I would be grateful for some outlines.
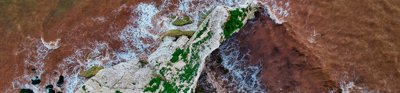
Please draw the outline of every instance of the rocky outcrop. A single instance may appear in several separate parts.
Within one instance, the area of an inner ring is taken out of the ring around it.
[[[94,66],[92,67],[86,71],[80,73],[80,77],[81,76],[88,78],[89,78],[97,74],[99,70],[100,71],[102,69],[104,69],[104,67],[100,66]]]
[[[187,25],[193,23],[193,22],[190,18],[189,16],[183,16],[182,18],[178,18],[174,20],[176,21],[172,22],[173,25],[178,26],[182,26]]]
[[[155,77],[155,69],[151,68],[156,66],[155,61],[160,61],[170,59],[172,53],[175,48],[183,47],[189,39],[188,37],[182,36],[177,39],[176,38],[167,36],[164,39],[159,48],[151,55],[149,59],[153,61],[147,65],[143,66],[143,62],[139,62],[139,60],[123,63],[118,64],[110,68],[107,68],[98,72],[95,76],[91,78],[76,91],[78,93],[109,93],[119,91],[125,93],[138,93],[143,92],[146,85],[147,85],[151,78]]]
[[[98,74],[91,78],[77,91],[78,93],[89,92],[97,93],[100,92],[115,92],[117,91],[129,93],[148,92],[169,92],[173,93],[178,92],[193,92],[199,77],[204,66],[206,57],[213,51],[218,48],[222,41],[229,37],[240,29],[253,14],[256,10],[252,6],[248,5],[240,8],[232,8],[220,6],[216,7],[208,16],[198,28],[198,29],[190,39],[186,36],[181,36],[178,38],[167,36],[165,37],[157,50],[149,56],[148,61],[149,64],[142,67],[137,60],[132,62],[121,63],[112,67],[101,70]]]
[[[86,81],[76,92],[77,93],[113,93],[117,91],[120,91],[124,93],[138,93],[144,91],[142,90],[149,80],[149,78],[153,77],[152,70],[148,67],[140,67],[140,65],[138,61],[133,61],[135,62],[131,62],[121,63],[116,65],[110,68],[107,68],[100,71],[93,77]]]

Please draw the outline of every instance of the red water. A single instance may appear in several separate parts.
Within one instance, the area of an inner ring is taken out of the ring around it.
[[[31,78],[40,74],[41,81],[40,86],[43,87],[48,84],[54,84],[58,78],[59,75],[66,75],[71,74],[71,71],[74,66],[78,66],[80,64],[69,64],[64,68],[60,68],[59,64],[65,64],[64,59],[75,53],[79,48],[86,57],[96,46],[94,45],[99,42],[106,43],[108,49],[99,51],[103,54],[108,51],[121,51],[121,42],[118,38],[119,33],[127,25],[130,20],[129,19],[135,16],[132,12],[132,8],[141,2],[146,3],[151,3],[146,1],[128,1],[124,0],[112,1],[107,1],[71,0],[73,3],[66,3],[61,1],[49,0],[39,2],[35,1],[9,1],[0,2],[1,6],[0,10],[1,14],[0,22],[0,51],[0,64],[1,66],[0,71],[3,75],[0,75],[0,91],[5,91],[9,92],[18,90],[21,86],[18,84],[29,84]],[[44,46],[41,39],[45,42],[57,41],[59,39],[59,47],[56,49],[49,49]],[[11,83],[15,80],[20,83],[14,85]],[[158,6],[161,2],[152,2]],[[36,72],[31,70],[36,68]],[[43,70],[43,74],[39,72]],[[82,60],[86,58],[79,58]]]
[[[297,0],[290,1],[289,10],[290,12],[288,17],[280,17],[284,22],[282,25],[274,23],[274,21],[266,16],[257,16],[254,20],[249,22],[239,33],[234,36],[234,40],[239,40],[241,49],[248,49],[250,55],[246,64],[261,66],[260,77],[262,83],[268,92],[276,93],[297,92],[315,93],[326,92],[376,92],[395,93],[400,92],[399,87],[400,70],[398,69],[400,65],[399,61],[400,29],[400,2],[397,0],[322,0],[316,1]],[[208,79],[217,81],[212,83],[220,83],[221,87],[216,87],[222,90],[235,91],[236,87],[228,87],[224,85],[234,84],[222,80],[217,77],[223,76],[224,69],[217,70],[221,67],[211,63],[209,74],[215,75]],[[279,6],[285,5],[281,3]]]
[[[253,20],[249,22],[239,34],[235,36],[243,50],[250,50],[246,65],[254,65],[262,67],[259,76],[263,88],[270,92],[324,92],[331,91],[344,92],[348,90],[357,91],[386,92],[399,92],[400,74],[399,52],[400,38],[400,1],[396,0],[320,0],[316,1],[298,0],[259,0],[271,6],[276,5],[283,8],[289,15],[285,18],[285,13],[276,8],[273,13],[277,15],[278,20],[283,21],[283,25],[276,24],[264,11]],[[92,56],[91,52],[97,48],[96,44],[104,44],[108,47],[99,50],[101,56],[114,51],[124,52],[122,41],[117,37],[127,25],[136,26],[131,21],[139,16],[132,12],[139,2],[155,4],[158,8],[162,5],[162,1],[137,0],[133,1],[125,0],[102,1],[84,0],[71,0],[74,2],[60,2],[64,0],[18,1],[0,1],[0,80],[0,91],[15,92],[25,84],[29,84],[34,76],[39,75],[42,81],[39,87],[43,88],[46,84],[54,84],[60,74],[66,76],[83,67],[80,62],[66,64],[65,59],[78,52],[82,55],[77,57],[77,61],[83,61]],[[129,47],[141,52],[137,54],[143,60],[156,46],[157,40],[150,38],[140,38],[145,44],[152,45],[143,50],[134,46]],[[42,37],[44,42],[59,41],[60,48],[52,49],[46,48],[41,41]],[[177,0],[173,0],[166,10],[156,15],[156,17],[175,9]],[[209,1],[195,1],[190,5],[204,3]],[[160,34],[159,30],[152,30],[148,33]],[[13,81],[19,82],[13,86]],[[37,74],[31,69],[36,69]],[[286,1],[290,3],[286,7]],[[153,20],[153,24],[158,23]],[[350,86],[353,81],[353,87]]]

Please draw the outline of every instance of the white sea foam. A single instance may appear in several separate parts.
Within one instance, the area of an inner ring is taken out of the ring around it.
[[[289,8],[290,2],[287,0],[271,0],[267,1],[260,1],[260,2],[263,7],[263,8],[266,12],[264,14],[268,15],[274,22],[278,24],[281,24],[286,21],[284,19],[290,15],[290,6]]]
[[[78,50],[72,55],[64,60],[67,64],[71,65],[75,64],[74,68],[70,74],[66,74],[66,78],[67,84],[65,91],[68,93],[72,93],[79,87],[83,84],[84,79],[78,76],[79,72],[84,69],[80,68],[88,69],[93,66],[99,65],[108,68],[118,63],[138,60],[136,52],[144,53],[150,44],[145,44],[140,38],[146,38],[155,39],[159,36],[151,34],[148,30],[154,28],[152,21],[153,17],[160,11],[154,6],[155,5],[142,3],[136,6],[138,7],[132,9],[133,15],[138,15],[137,19],[133,17],[130,20],[131,23],[126,26],[122,31],[118,37],[122,42],[123,46],[122,47],[122,51],[110,51],[107,43],[101,42],[96,42],[92,44],[94,48],[90,48],[91,52],[85,55],[82,51]],[[122,8],[127,7],[125,4]],[[58,67],[66,67],[61,65]],[[121,11],[117,10],[116,12]]]
[[[189,10],[191,2],[193,1],[191,0],[181,0],[179,4],[178,9],[183,12],[187,12]]]
[[[91,18],[92,20],[98,22],[102,23],[106,22],[107,18],[106,20],[106,17],[102,16],[97,17]]]
[[[244,53],[240,52],[239,47],[241,46],[237,43],[240,42],[235,39],[229,39],[224,43],[220,46],[219,51],[221,52],[222,62],[223,67],[229,70],[228,74],[223,75],[223,80],[233,82],[227,85],[228,86],[234,86],[237,90],[238,92],[259,93],[264,93],[265,91],[262,87],[261,82],[260,84],[259,74],[261,70],[262,69],[258,66],[248,66],[244,64],[244,63],[248,61],[245,57],[246,56],[250,56],[249,53],[249,49],[248,51]]]
[[[41,42],[46,48],[51,49],[56,49],[60,47],[60,40],[62,39],[58,39],[55,41],[45,42],[42,36],[41,41]]]
[[[118,63],[138,60],[135,53],[131,51],[130,50],[121,52],[115,51],[111,51],[110,52],[108,43],[102,42],[96,42],[92,44],[92,48],[89,48],[90,52],[89,53],[85,53],[80,49],[76,50],[75,53],[64,59],[65,64],[61,64],[57,67],[64,69],[66,69],[63,74],[64,76],[65,74],[66,85],[65,89],[66,93],[72,93],[79,87],[83,84],[86,79],[79,77],[79,72],[83,71],[81,70],[86,70],[94,66],[102,66],[106,68],[108,68]],[[67,64],[70,67],[66,67]]]
[[[119,36],[119,38],[122,42],[123,40],[124,47],[128,49],[125,50],[128,50],[132,48],[137,48],[139,52],[145,53],[146,52],[145,50],[150,47],[150,44],[146,44],[140,39],[145,38],[156,39],[159,37],[158,36],[151,33],[147,30],[154,28],[153,24],[152,23],[153,16],[155,16],[159,11],[154,5],[150,4],[140,3],[136,8],[131,11],[139,17],[135,18],[131,18],[130,20],[132,23],[128,25],[124,28]]]
[[[79,72],[85,69],[87,69],[95,65],[99,65],[109,67],[116,63],[129,61],[138,60],[136,53],[145,53],[149,47],[154,43],[145,43],[140,39],[145,38],[156,40],[159,36],[149,32],[149,30],[157,30],[160,32],[173,28],[177,28],[169,23],[171,20],[165,16],[155,18],[156,15],[161,11],[169,4],[170,0],[164,0],[164,3],[158,8],[151,4],[140,3],[132,9],[132,14],[138,16],[130,18],[130,24],[125,27],[119,35],[118,38],[122,41],[123,45],[121,51],[114,51],[108,50],[109,48],[108,44],[104,42],[95,42],[89,47],[75,47],[75,52],[71,55],[63,59],[64,64],[59,64],[59,68],[64,70],[62,74],[65,78],[64,91],[67,93],[72,93],[79,87],[80,87],[85,79],[78,76]],[[214,8],[209,6],[225,5],[228,6],[240,6],[243,2],[248,0],[218,0],[209,2],[194,6],[191,0],[184,0],[178,8],[182,11],[187,11],[188,15],[193,19],[195,23],[183,27],[181,28],[188,29],[197,29],[197,21],[200,19],[201,13]],[[33,65],[37,66],[40,74],[43,73],[43,69],[44,63],[42,62],[51,51],[60,47],[60,39],[57,39],[57,41],[46,42],[42,39],[39,43],[37,51],[38,55],[30,57],[31,59],[26,60],[26,65]],[[254,83],[257,78],[256,76],[259,71],[258,67],[250,66],[245,69],[236,70],[239,72],[237,73],[232,73],[232,75],[242,75],[247,73],[242,72],[245,70],[253,74],[249,75],[251,76],[239,77],[239,79],[245,79],[251,77],[251,81],[241,82],[239,86],[244,87],[245,84],[251,85],[255,85],[258,83]],[[45,92],[38,87],[28,84],[23,84],[17,81],[13,82],[16,87],[14,88],[28,88],[32,89],[36,92]],[[34,75],[25,75],[18,80],[30,80]],[[130,7],[126,5],[122,5],[120,9],[113,11],[114,13],[118,13],[123,8]],[[101,22],[106,20],[106,18],[93,18]],[[92,50],[87,53],[82,50]],[[191,11],[189,7],[197,11]],[[152,23],[152,20],[158,20],[154,23]],[[237,67],[235,64],[231,68]],[[91,54],[89,58],[87,54]],[[240,88],[243,89],[248,89],[246,88]],[[100,52],[105,51],[107,52]]]
[[[24,65],[27,69],[27,67],[32,67],[35,69],[32,74],[32,72],[27,72],[32,70],[24,70],[24,75],[20,77],[16,77],[18,78],[12,81],[13,90],[14,89],[27,88],[31,89],[35,92],[37,92],[44,91],[37,85],[33,85],[29,83],[31,82],[26,83],[22,83],[22,81],[30,81],[37,76],[40,80],[42,77],[42,75],[44,71],[44,65],[45,65],[44,61],[49,53],[51,53],[54,48],[58,45],[58,44],[54,42],[46,43],[42,41],[44,40],[32,39],[31,40],[24,44],[24,51],[28,53],[24,54],[27,56],[25,60],[24,61]],[[33,47],[31,46],[35,46],[34,51],[30,50],[29,51],[29,47]],[[52,46],[55,45],[57,45],[56,46]]]

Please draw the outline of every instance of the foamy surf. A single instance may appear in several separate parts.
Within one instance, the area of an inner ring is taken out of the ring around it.
[[[132,9],[132,15],[138,15],[138,17],[137,18],[133,17],[130,19],[131,23],[126,26],[122,31],[118,37],[122,41],[123,45],[123,50],[125,50],[131,52],[136,52],[141,53],[148,54],[149,51],[147,49],[151,47],[151,43],[146,43],[142,40],[145,39],[156,40],[158,37],[158,35],[149,32],[150,29],[154,29],[155,26],[153,25],[152,21],[154,16],[159,12],[158,8],[151,4],[150,4],[141,3],[136,6],[137,7]],[[134,49],[138,49],[134,51],[131,50]]]
[[[60,71],[56,71],[61,75],[65,76],[65,83],[61,90],[67,93],[72,93],[86,81],[87,79],[80,77],[79,74],[81,71],[86,70],[94,66],[101,66],[108,68],[118,63],[136,60],[150,54],[149,48],[156,46],[158,43],[159,34],[164,31],[176,28],[188,30],[192,30],[197,29],[198,21],[200,21],[202,14],[206,13],[214,8],[209,6],[221,6],[240,7],[250,2],[247,0],[231,0],[219,1],[203,2],[198,5],[192,5],[194,4],[192,0],[184,0],[179,3],[179,12],[189,16],[193,19],[195,23],[180,27],[173,26],[169,24],[172,20],[166,16],[175,13],[164,14],[160,14],[161,11],[165,11],[165,7],[169,4],[169,0],[165,0],[161,7],[157,7],[152,4],[141,3],[135,6],[130,6],[122,5],[121,8],[131,8],[131,15],[138,15],[130,17],[129,24],[125,26],[116,38],[122,42],[121,50],[115,51],[111,49],[108,43],[100,41],[94,42],[85,47],[75,47],[74,52],[69,56],[63,59],[63,63],[58,65]],[[47,56],[48,53],[60,47],[60,38],[55,41],[45,42],[42,37],[37,50],[38,56],[34,56],[35,60],[26,61],[25,65],[34,65],[39,71],[38,77],[42,76],[44,65],[43,61]],[[17,80],[13,85],[15,85],[15,89],[20,88],[27,88],[31,89],[35,92],[45,92],[46,90],[37,86],[33,86],[28,83],[22,83]],[[104,22],[108,18],[102,17],[97,17],[92,19],[99,22]],[[23,80],[29,81],[34,75],[23,76]],[[247,67],[255,73],[258,71],[257,67]],[[112,12],[117,13],[122,10],[118,9]],[[151,42],[144,42],[143,39],[147,39]],[[155,30],[157,32],[150,32]]]
[[[276,24],[281,24],[285,22],[285,18],[289,16],[290,14],[290,6],[289,8],[290,3],[289,0],[262,0],[258,2],[263,6],[262,8],[267,11],[264,14],[269,16]]]
[[[44,90],[42,89],[41,89],[39,85],[35,84],[30,84],[32,83],[28,82],[34,79],[41,79],[44,72],[44,65],[45,65],[44,61],[49,53],[51,53],[53,50],[52,46],[48,46],[47,43],[43,43],[42,40],[32,39],[31,40],[33,41],[26,43],[24,44],[27,44],[23,47],[27,48],[25,51],[27,52],[27,56],[25,60],[24,61],[24,67],[26,68],[30,67],[32,68],[31,72],[24,70],[24,75],[20,77],[18,77],[14,80],[12,82],[13,89],[31,89],[35,92],[39,92]],[[31,50],[30,51],[29,46],[33,46],[31,45],[35,45],[35,50]],[[38,82],[42,82],[44,81],[40,81]],[[56,44],[54,43],[53,43],[51,44]]]
[[[230,82],[232,82],[225,86],[231,86],[236,88],[238,92],[259,93],[265,93],[266,90],[263,89],[259,76],[259,74],[261,70],[262,69],[258,66],[247,65],[246,62],[248,62],[248,59],[246,59],[246,56],[250,56],[249,52],[252,52],[249,50],[244,50],[247,52],[244,52],[240,51],[240,48],[239,41],[235,39],[229,39],[219,47],[219,52],[221,53],[222,63],[221,63],[223,67],[229,70],[230,71],[222,76],[224,81]]]
[[[56,41],[44,42],[46,41],[42,38],[44,37],[41,37],[41,41],[44,46],[49,49],[56,49],[60,47],[60,40],[62,39],[56,39]]]
[[[149,32],[150,29],[155,29],[152,21],[155,15],[159,12],[158,8],[151,4],[140,3],[135,7],[131,9],[132,15],[139,15],[136,17],[131,17],[130,22],[121,32],[118,37],[119,40],[122,41],[123,46],[122,46],[120,51],[112,51],[108,50],[109,48],[108,44],[103,42],[99,42],[95,43],[95,48],[91,49],[92,51],[88,59],[83,60],[81,59],[86,57],[78,50],[75,54],[70,56],[70,57],[65,59],[65,62],[69,64],[80,64],[72,67],[74,70],[69,73],[73,73],[66,77],[67,86],[64,90],[68,93],[73,93],[77,88],[81,87],[83,83],[87,79],[78,76],[80,71],[91,68],[93,66],[102,66],[108,68],[116,64],[123,62],[128,62],[138,60],[137,53],[144,53],[148,52],[147,48],[151,47],[151,44],[147,44],[143,42],[142,38],[152,39],[156,40],[159,36],[155,34]],[[122,8],[130,8],[123,4]],[[60,65],[61,68],[66,66]],[[100,51],[108,51],[105,53]]]

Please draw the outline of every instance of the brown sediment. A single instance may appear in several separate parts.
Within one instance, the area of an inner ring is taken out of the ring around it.
[[[3,75],[0,75],[0,91],[14,92],[20,87],[15,85],[15,91],[12,87],[11,82],[24,75],[28,75],[34,72],[30,70],[36,67],[26,67],[24,61],[28,59],[28,57],[35,58],[36,54],[36,46],[41,43],[41,37],[46,42],[55,41],[60,38],[60,47],[50,52],[43,60],[44,67],[40,85],[44,87],[47,84],[55,82],[55,77],[57,77],[65,71],[69,72],[73,69],[61,69],[57,66],[62,63],[63,59],[73,54],[77,49],[82,48],[82,50],[86,55],[90,50],[87,48],[92,48],[97,41],[107,43],[109,47],[109,51],[120,51],[121,43],[117,37],[122,29],[129,23],[130,19],[136,15],[132,13],[132,7],[133,7],[140,3],[151,3],[157,6],[161,5],[161,1],[156,2],[144,0],[133,0],[135,1],[125,0],[99,1],[93,0],[47,0],[38,2],[36,1],[5,1],[0,2],[0,64],[1,66],[0,71]],[[30,80],[18,79],[24,83],[30,83]],[[95,18],[101,18],[99,20]],[[72,64],[74,67],[76,64]],[[121,7],[125,5],[126,7]]]
[[[237,39],[239,39],[241,47],[247,48],[251,50],[249,60],[249,64],[253,64],[261,65],[262,71],[260,77],[262,83],[267,91],[275,93],[276,92],[304,92],[309,93],[322,92],[326,92],[332,89],[339,88],[331,80],[329,75],[324,69],[318,59],[313,54],[309,52],[310,50],[304,46],[291,36],[292,32],[287,30],[284,25],[280,25],[276,24],[270,19],[265,15],[258,14],[258,15],[254,21],[248,23],[243,29],[243,34],[238,34]]]
[[[242,65],[254,65],[262,67],[259,77],[261,85],[265,88],[266,91],[274,93],[279,92],[305,92],[307,93],[324,92],[337,87],[329,78],[329,74],[325,73],[318,60],[315,56],[310,54],[306,48],[297,42],[294,38],[289,35],[291,32],[287,31],[284,26],[275,24],[269,17],[258,12],[256,15],[255,19],[250,20],[239,33],[235,34],[231,39],[239,40],[240,48],[245,50],[249,48],[250,52],[246,62],[248,62]],[[230,91],[236,91],[235,87],[226,87],[226,85],[231,84],[230,81],[223,81],[221,76],[228,71],[220,65],[221,60],[218,53],[214,52],[210,57],[212,61],[208,62],[206,71],[212,81],[214,81],[214,87],[216,87],[217,91],[223,92]]]
[[[24,45],[29,45],[26,41],[30,41],[30,38],[39,38],[42,28],[39,24],[43,23],[44,17],[50,11],[50,8],[53,4],[54,0],[49,0],[41,2],[32,1],[30,2],[23,2],[8,0],[10,1],[4,1],[0,2],[0,41],[1,39],[0,46],[0,66],[1,64],[0,71],[1,72],[0,79],[0,91],[4,91],[8,89],[12,88],[11,81],[24,74],[24,70],[30,71],[31,67],[25,68],[23,63],[26,57],[25,53],[31,49],[36,49],[34,48],[25,48]]]
[[[248,64],[259,65],[263,68],[261,72],[261,81],[267,91],[272,93],[301,92],[310,93],[331,92],[363,92],[367,91],[372,92],[400,92],[399,86],[400,80],[399,60],[400,30],[400,1],[390,0],[383,0],[379,1],[373,0],[335,0],[309,1],[298,0],[294,1],[290,1],[290,15],[283,20],[287,21],[282,25],[275,24],[265,15],[258,14],[254,20],[248,22],[244,28],[232,38],[240,41],[240,47],[251,50]],[[227,83],[219,79],[224,69],[212,61],[207,64],[207,76],[213,75],[211,79],[217,82],[212,83],[219,84],[216,89],[231,91],[236,89],[228,87],[222,87]],[[218,56],[214,52],[212,56]]]
[[[242,48],[251,50],[248,64],[261,66],[262,70],[260,75],[263,86],[270,92],[316,92],[341,91],[339,86],[354,81],[355,87],[350,90],[359,91],[400,92],[400,65],[399,61],[400,29],[400,1],[396,0],[321,0],[317,1],[297,0],[290,0],[290,14],[283,25],[274,24],[266,15],[257,14],[256,19],[251,21],[233,38],[239,40]],[[76,52],[76,48],[89,47],[96,41],[106,42],[110,47],[110,51],[118,51],[122,43],[115,38],[124,26],[128,24],[129,18],[137,16],[131,13],[132,7],[141,2],[150,3],[154,1],[142,0],[131,1],[127,0],[100,1],[88,0],[75,0],[71,5],[60,12],[57,9],[61,0],[43,0],[39,2],[33,1],[8,1],[0,2],[0,73],[0,91],[5,91],[12,88],[11,81],[25,74],[31,74],[34,67],[25,67],[24,62],[28,57],[38,55],[28,53],[36,50],[36,45],[40,43],[40,38],[47,42],[61,39],[59,48],[52,51],[44,60],[45,66],[41,86],[47,84],[61,73],[54,73],[63,71],[57,68],[62,59]],[[223,82],[217,77],[227,71],[218,64],[207,64],[207,72],[214,71],[211,75],[207,74],[207,78],[213,78],[214,83]],[[172,4],[168,11],[161,11],[161,14],[167,13],[177,8],[176,4],[179,0],[173,0]],[[235,90],[221,85],[217,89]],[[94,20],[92,19],[104,17],[105,21]],[[142,38],[146,43],[155,41]],[[162,3],[161,0],[154,3],[158,6]],[[83,53],[88,53],[90,49],[83,49]],[[121,12],[112,12],[120,8]],[[194,4],[203,2],[198,0]],[[125,4],[129,7],[120,7]],[[158,31],[152,31],[154,35]],[[9,90],[12,92],[17,90]]]
[[[293,32],[292,36],[309,49],[311,53],[317,57],[322,66],[335,82],[337,86],[340,86],[340,82],[354,82],[355,86],[351,91],[360,91],[364,90],[374,92],[400,92],[399,85],[400,72],[398,68],[400,67],[399,59],[400,31],[400,1],[396,0],[333,0],[335,1],[325,0],[317,2],[307,1],[291,1],[291,14],[287,20],[287,24],[285,25],[289,31]],[[311,43],[307,40],[313,35],[315,35],[315,43]]]

